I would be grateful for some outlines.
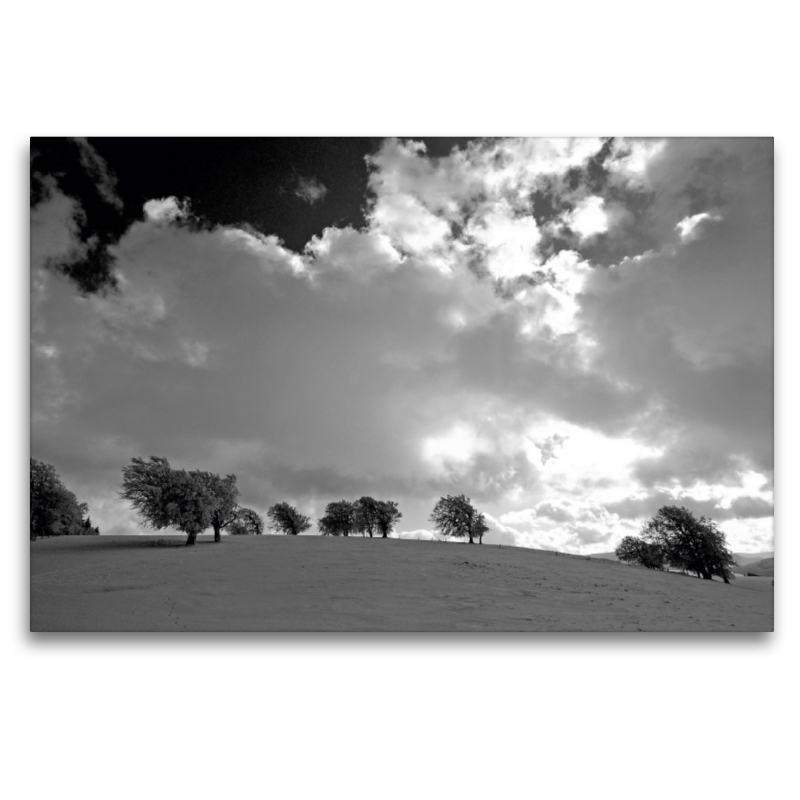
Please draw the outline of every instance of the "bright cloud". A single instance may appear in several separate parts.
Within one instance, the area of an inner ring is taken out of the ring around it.
[[[569,215],[567,219],[569,225],[583,239],[587,239],[591,236],[608,231],[608,217],[604,209],[603,198],[592,196],[582,200]]]
[[[690,217],[686,217],[677,223],[676,227],[680,232],[680,236],[683,241],[687,241],[696,238],[699,234],[700,224],[706,221],[720,221],[723,217],[705,212],[704,212]]]
[[[187,216],[189,212],[188,202],[180,200],[174,197],[168,197],[161,199],[154,199],[147,201],[144,205],[144,211],[146,219],[159,222],[170,222]]]
[[[442,435],[424,439],[422,443],[422,454],[425,459],[439,469],[455,465],[462,465],[467,463],[479,452],[485,452],[490,449],[488,442],[480,437],[470,425],[458,424]]]

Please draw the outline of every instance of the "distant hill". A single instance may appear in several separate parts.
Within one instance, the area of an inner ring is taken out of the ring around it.
[[[601,559],[615,561],[619,560],[616,556],[614,552],[605,552],[603,553],[595,553],[588,555],[592,559]]]
[[[735,560],[739,566],[736,572],[750,572],[763,576],[774,577],[774,551],[769,551],[758,553],[734,553],[733,555]],[[590,559],[598,559],[614,561],[619,561],[613,551],[611,552],[595,553],[590,555]]]
[[[742,568],[749,574],[753,574],[764,577],[774,577],[774,558],[767,558],[749,563]]]
[[[767,559],[774,559],[774,551],[767,551],[769,552],[753,553],[734,553],[734,560],[742,567],[743,567],[756,562]]]

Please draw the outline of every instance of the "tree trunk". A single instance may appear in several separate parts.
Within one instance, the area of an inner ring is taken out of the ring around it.
[[[186,546],[193,545],[195,545],[197,535],[196,531],[195,533],[189,533],[188,536],[186,543]]]
[[[469,544],[473,544],[473,537],[470,533],[469,538]]]
[[[382,537],[383,538],[388,538],[387,533],[388,532],[383,532]]]
[[[217,522],[213,523],[214,531],[214,542],[221,542],[221,531],[220,526]]]

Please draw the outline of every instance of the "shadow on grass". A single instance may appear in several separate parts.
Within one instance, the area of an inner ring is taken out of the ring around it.
[[[78,554],[90,551],[120,549],[125,550],[157,547],[162,548],[186,548],[186,538],[177,536],[173,537],[157,537],[122,536],[117,538],[105,537],[53,537],[31,541],[32,549],[41,543],[53,543],[63,553]],[[193,547],[208,545],[221,545],[225,542],[214,542],[212,537],[205,539],[198,539]],[[69,541],[72,546],[59,547],[60,543]],[[46,547],[42,549],[51,549]]]

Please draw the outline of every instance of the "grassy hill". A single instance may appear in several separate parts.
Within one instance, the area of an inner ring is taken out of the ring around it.
[[[183,538],[133,537],[64,537],[31,542],[31,631],[672,631],[769,631],[773,629],[773,590],[769,578],[742,578],[729,585],[597,559],[528,549],[456,543],[331,537],[228,537],[219,545],[202,536],[195,547],[183,547]]]

